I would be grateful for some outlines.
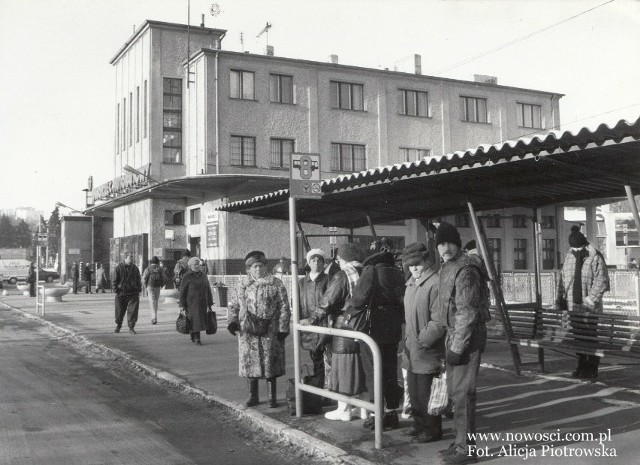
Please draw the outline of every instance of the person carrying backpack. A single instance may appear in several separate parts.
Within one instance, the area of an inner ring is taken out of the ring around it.
[[[174,268],[174,280],[175,288],[178,289],[180,288],[180,284],[183,277],[189,270],[188,263],[191,257],[191,252],[187,249],[185,249],[182,254],[182,258],[177,262]]]
[[[163,287],[165,283],[163,270],[159,267],[159,260],[157,256],[153,256],[148,267],[146,269],[143,274],[143,283],[147,290],[149,300],[153,315],[151,322],[153,326],[157,323],[158,302],[161,288]]]

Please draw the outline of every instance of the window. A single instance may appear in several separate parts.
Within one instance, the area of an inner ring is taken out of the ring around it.
[[[123,97],[122,112],[122,136],[121,140],[122,144],[122,151],[126,150],[126,142],[127,120],[127,99]]]
[[[332,143],[331,146],[331,171],[338,171],[355,172],[365,170],[365,146],[352,144]]]
[[[148,84],[146,79],[144,82],[144,96],[143,94],[144,102],[143,109],[144,113],[143,116],[144,134],[144,138],[146,138],[148,133],[147,130],[147,124],[148,102]]]
[[[196,225],[200,224],[201,218],[201,210],[200,208],[197,208],[190,210],[190,225]]]
[[[230,70],[230,97],[236,99],[240,99],[255,100],[254,77],[254,73],[249,71],[235,70]]]
[[[518,126],[528,128],[542,128],[541,117],[541,106],[539,105],[526,104],[522,103],[517,103],[517,116],[518,120],[517,122]]]
[[[290,156],[294,149],[294,140],[286,139],[278,139],[274,138],[270,140],[270,166],[273,168],[289,168],[290,164]]]
[[[182,162],[181,153],[182,155],[182,79],[172,78],[163,78],[163,163],[174,164],[178,164]]]
[[[542,229],[555,229],[555,217],[552,215],[542,215],[541,220],[541,225]]]
[[[495,269],[498,274],[501,272],[501,238],[487,238],[487,245],[489,250],[489,254],[493,261]]]
[[[330,101],[331,108],[338,108],[342,109],[364,111],[363,98],[363,85],[333,81],[330,81]]]
[[[499,214],[493,214],[495,215],[490,215],[483,218],[485,222],[486,227],[489,228],[501,228],[501,218]]]
[[[514,269],[517,270],[527,269],[527,239],[514,239]]]
[[[461,114],[461,121],[486,123],[488,122],[487,115],[487,100],[483,98],[468,97],[460,96]]]
[[[293,77],[284,75],[272,74],[270,76],[270,102],[293,104]]]
[[[237,136],[231,136],[231,164],[237,166],[256,166],[256,150],[255,137]]]
[[[128,142],[129,146],[132,146],[133,140],[133,124],[134,126],[133,119],[133,95],[131,91],[129,94],[129,119]]]
[[[426,157],[430,156],[430,150],[428,149],[404,148],[402,146],[399,150],[400,156],[400,162],[408,162],[419,161]]]
[[[542,254],[542,261],[543,269],[547,270],[555,268],[555,239],[543,239]]]
[[[115,143],[116,147],[116,153],[120,153],[121,148],[120,147],[120,105],[118,102],[116,105],[116,139]]]
[[[467,228],[470,227],[470,217],[468,213],[464,213],[460,214],[456,214],[454,219],[454,223],[456,227],[463,227]]]
[[[428,100],[428,93],[420,91],[404,90],[401,89],[401,114],[406,115],[428,117],[429,115]]]
[[[527,216],[525,215],[513,215],[513,228],[527,228]]]
[[[136,142],[140,142],[140,88],[138,85],[136,88]]]
[[[180,210],[165,210],[165,225],[184,225],[184,211]]]

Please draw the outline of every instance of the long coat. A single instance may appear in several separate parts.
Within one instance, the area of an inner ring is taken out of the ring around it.
[[[313,281],[308,273],[299,280],[300,312],[299,319],[310,319],[313,315],[316,308],[326,290],[330,280],[329,276],[322,271]],[[300,332],[300,344],[303,349],[314,351],[317,348],[321,341],[326,339],[317,333]],[[326,321],[322,321],[321,325],[326,327]]]
[[[238,333],[239,355],[239,376],[253,378],[271,378],[285,375],[285,343],[277,338],[278,333],[289,333],[291,313],[286,289],[281,280],[271,275],[255,280],[249,276],[242,277],[231,297],[228,308],[228,323],[236,322],[242,328],[248,311],[260,318],[271,320],[265,336],[256,336],[248,334],[241,329]]]
[[[603,305],[602,298],[604,293],[609,290],[609,278],[608,273],[604,259],[600,253],[589,243],[586,247],[588,255],[583,261],[581,269],[581,280],[583,304],[581,305],[573,303],[573,288],[576,258],[570,250],[566,257],[560,275],[557,292],[556,303],[560,308],[566,306],[568,311],[588,311],[601,313],[603,310]],[[595,307],[591,308],[584,305],[584,300],[587,296],[595,303]]]
[[[183,277],[180,284],[179,296],[180,294],[179,303],[180,307],[185,309],[187,318],[192,322],[192,332],[206,331],[206,325],[207,311],[213,304],[213,299],[211,289],[207,277],[201,272],[188,271]]]
[[[438,298],[439,279],[437,273],[429,267],[417,281],[412,277],[408,280],[404,296],[404,306],[406,326],[402,367],[414,373],[421,374],[433,374],[438,372],[444,355],[444,337],[446,332],[442,320]]]

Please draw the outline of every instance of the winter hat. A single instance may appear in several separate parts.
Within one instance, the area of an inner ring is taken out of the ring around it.
[[[460,235],[456,227],[446,222],[441,222],[436,232],[435,238],[436,246],[442,243],[447,242],[457,245],[458,247],[462,247]]]
[[[414,266],[420,264],[424,260],[429,261],[429,254],[427,248],[423,243],[419,242],[415,242],[408,245],[403,249],[402,254],[402,262],[403,266]]]
[[[200,263],[200,259],[197,257],[193,257],[189,259],[187,265],[188,263],[189,269],[192,265],[193,264],[197,262]]]
[[[258,250],[248,253],[245,257],[245,267],[249,268],[250,267],[256,262],[260,262],[266,265],[267,261],[265,255],[262,251],[256,251]]]
[[[318,248],[315,248],[315,249],[308,250],[310,251],[306,254],[306,261],[310,263],[311,258],[315,256],[320,256],[324,261],[325,257],[325,254],[323,250]]]
[[[576,225],[571,227],[571,232],[568,239],[570,247],[575,248],[586,246],[588,242],[586,238],[580,231],[580,226]]]
[[[153,256],[151,260],[150,261],[151,264],[159,264],[159,258],[157,256]]]
[[[357,245],[353,243],[343,243],[338,247],[337,254],[340,258],[347,262],[355,261],[360,262],[363,260],[363,253]]]
[[[465,245],[464,249],[468,251],[471,250],[475,249],[477,248],[475,240],[471,240]]]

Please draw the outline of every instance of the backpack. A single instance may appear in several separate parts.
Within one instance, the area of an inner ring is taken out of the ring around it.
[[[148,286],[153,287],[162,287],[164,284],[164,280],[161,271],[158,267],[153,267],[155,268],[150,268],[148,278]]]
[[[188,268],[184,266],[181,262],[177,262],[174,269],[174,281],[176,288],[180,288],[180,283],[184,275],[188,270]]]

